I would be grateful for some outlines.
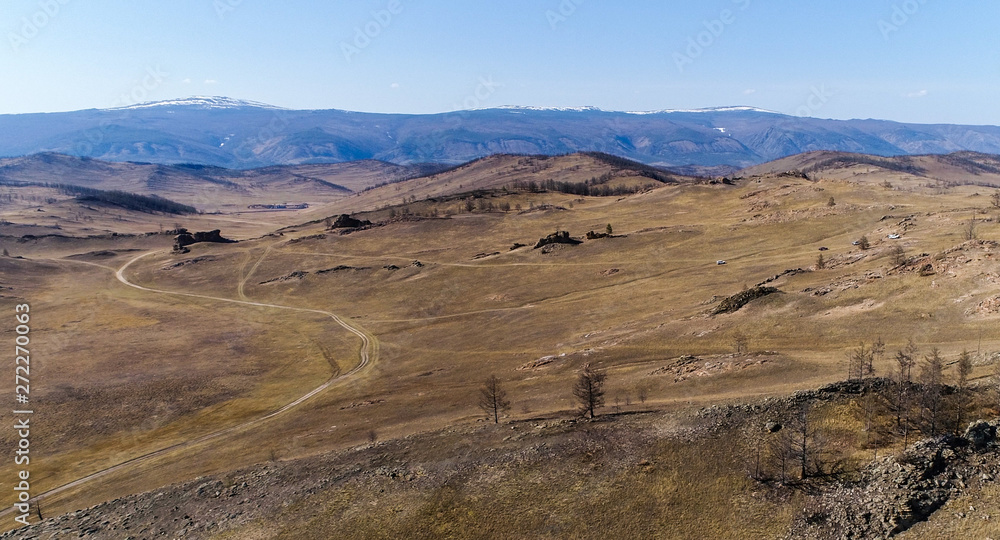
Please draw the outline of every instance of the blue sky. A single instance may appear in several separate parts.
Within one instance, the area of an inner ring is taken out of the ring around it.
[[[506,105],[575,107],[589,105],[611,110],[649,110],[744,105],[825,118],[875,118],[928,123],[1000,124],[1000,33],[996,29],[1000,4],[990,0],[945,3],[941,0],[843,0],[823,3],[786,0],[613,1],[609,0],[481,0],[477,2],[430,0],[277,1],[251,0],[100,0],[7,0],[0,18],[0,74],[0,113],[46,112],[93,108],[196,95],[218,95],[260,101],[291,108],[332,108],[379,112],[427,113]]]

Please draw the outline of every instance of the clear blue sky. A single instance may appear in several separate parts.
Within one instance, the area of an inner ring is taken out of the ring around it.
[[[1000,4],[993,0],[840,0],[833,2],[790,0],[481,0],[473,2],[432,0],[168,0],[6,0],[0,18],[0,113],[44,112],[107,107],[137,98],[156,100],[198,95],[218,95],[260,101],[291,108],[330,108],[382,112],[431,113],[472,106],[594,106],[611,110],[647,110],[742,105],[827,118],[879,118],[917,122],[1000,124]],[[393,6],[398,13],[374,15]],[[358,39],[358,29],[374,36]],[[703,44],[689,48],[691,38]]]

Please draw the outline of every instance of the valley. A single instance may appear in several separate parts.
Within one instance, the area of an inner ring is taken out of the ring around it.
[[[781,536],[800,519],[809,494],[776,481],[751,478],[744,469],[753,426],[771,417],[713,421],[720,407],[775,402],[850,378],[852,350],[880,340],[886,348],[865,376],[894,377],[894,355],[913,341],[921,358],[937,349],[948,363],[947,382],[963,349],[975,355],[968,383],[977,393],[967,418],[996,416],[994,369],[1000,349],[1000,173],[995,156],[971,153],[887,158],[828,152],[801,154],[713,178],[690,176],[603,154],[493,155],[450,168],[362,162],[302,165],[239,171],[92,161],[51,154],[0,161],[0,310],[30,301],[35,317],[38,457],[31,470],[45,519],[38,532],[91,527],[95,534],[183,534],[190,538],[318,537],[335,523],[348,539],[415,531],[414,537],[467,537],[479,527],[517,538],[539,530],[542,537],[662,534],[666,529],[683,538],[741,538],[740,520],[754,520],[760,535]],[[845,391],[813,408],[851,478],[874,458],[868,437],[859,434],[861,396]],[[172,214],[80,199],[43,182],[154,195],[195,207],[196,212]],[[579,419],[573,383],[588,364],[608,376],[604,404],[595,420]],[[493,374],[502,381],[512,405],[494,426],[477,406],[479,387]],[[236,243],[194,243],[186,254],[172,250],[174,231],[219,231]],[[717,309],[726,299],[764,286],[776,288],[728,310]],[[875,453],[900,456],[906,443],[889,430]],[[307,202],[306,208],[278,212],[250,211],[249,204]],[[953,532],[974,531],[934,514],[924,526]],[[219,492],[245,503],[209,513]],[[388,526],[376,532],[364,524],[368,509]],[[333,228],[341,214],[357,219],[361,226]],[[539,242],[562,230],[577,242]],[[13,464],[4,463],[0,478],[14,474]],[[720,473],[707,485],[700,481],[708,471]]]

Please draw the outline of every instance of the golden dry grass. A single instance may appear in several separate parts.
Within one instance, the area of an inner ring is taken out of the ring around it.
[[[986,205],[971,185],[933,194],[885,189],[876,183],[767,177],[747,180],[739,186],[679,185],[621,198],[582,198],[552,193],[510,195],[523,208],[548,204],[559,208],[521,212],[460,214],[447,218],[403,221],[347,235],[295,240],[324,233],[321,222],[235,245],[196,245],[188,255],[156,254],[128,268],[130,280],[149,287],[331,311],[357,321],[378,337],[382,351],[376,365],[308,402],[285,418],[111,475],[53,502],[53,511],[69,510],[127,493],[267,460],[274,451],[286,460],[359,444],[373,428],[383,440],[476,420],[475,389],[491,373],[507,381],[515,418],[566,414],[574,408],[570,390],[575,373],[588,361],[609,371],[609,407],[674,409],[788,393],[845,377],[845,350],[881,336],[893,352],[912,337],[925,352],[935,345],[951,358],[964,348],[993,351],[1000,345],[997,315],[973,313],[978,303],[997,295],[996,247],[965,247],[966,262],[933,256],[963,243],[962,227],[973,204]],[[39,387],[49,409],[38,422],[59,448],[39,446],[39,486],[51,487],[127,457],[271,410],[352,363],[359,343],[327,319],[148,293],[121,287],[107,270],[74,263],[31,260],[74,253],[73,245],[42,244],[18,246],[28,259],[6,264],[0,285],[13,284],[0,303],[7,311],[15,297],[32,299],[39,314]],[[603,528],[632,534],[611,503],[629,488],[663,504],[692,505],[687,516],[749,489],[734,477],[719,477],[689,502],[668,487],[707,472],[694,467],[650,483],[627,471],[589,486],[602,494],[590,503]],[[421,494],[429,516],[410,515],[397,524],[432,533],[443,521],[472,524],[523,513],[514,481],[498,485],[504,501],[495,515],[463,493]],[[772,282],[783,292],[757,301],[735,314],[707,316],[719,300],[791,268],[809,271]],[[374,210],[407,195],[429,195],[425,186],[385,187],[306,214],[312,218],[348,210]],[[547,255],[529,245],[557,229],[579,236],[610,224],[623,236],[558,247]],[[914,271],[889,271],[888,246],[900,242],[911,257],[925,253],[941,272],[925,278]],[[749,335],[753,351],[775,351],[761,363],[733,369],[730,354],[736,333]],[[666,371],[685,353],[723,365],[677,381]],[[364,532],[363,523],[340,514],[356,502],[330,507],[327,518]],[[79,242],[76,253],[105,249],[110,239]],[[998,238],[996,220],[980,224],[981,238]],[[120,414],[109,414],[106,404],[112,394],[125,400]],[[142,239],[115,240],[112,247],[142,250]],[[588,538],[598,529],[567,528],[558,532]],[[511,525],[514,537],[535,523],[528,517]],[[874,247],[864,252],[850,243],[866,234]],[[99,264],[117,268],[131,257],[124,253]],[[829,268],[812,269],[822,245]],[[56,334],[73,338],[54,347],[44,336]],[[901,232],[895,223],[915,215],[913,228]],[[100,429],[76,430],[86,417],[100,424]],[[892,232],[905,233],[898,242],[885,238]],[[991,368],[981,365],[974,375],[984,377]],[[539,494],[552,503],[556,491]],[[637,403],[645,386],[649,401]],[[510,251],[516,241],[530,247]],[[353,268],[318,273],[341,265]]]

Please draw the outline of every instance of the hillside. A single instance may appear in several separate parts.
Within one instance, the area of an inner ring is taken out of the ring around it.
[[[560,189],[572,191],[592,190],[595,194],[622,195],[681,181],[690,182],[699,180],[609,155],[593,153],[582,153],[557,156],[521,155],[499,154],[486,157],[436,173],[372,188],[350,197],[317,209],[312,214],[352,212],[425,201],[429,199],[454,200],[456,196],[507,189],[513,191],[546,190],[546,184],[551,191]]]
[[[556,155],[587,151],[606,152],[661,167],[686,167],[684,173],[722,173],[809,151],[846,151],[888,156],[966,151],[1000,153],[1000,127],[910,124],[879,120],[830,120],[795,116],[748,107],[727,107],[699,110],[667,110],[638,113],[605,111],[596,108],[560,109],[506,107],[423,115],[361,113],[338,110],[296,111],[225,98],[193,98],[110,109],[47,114],[0,115],[0,157],[55,152],[112,161],[135,161],[165,164],[193,163],[242,169],[280,165],[344,162],[373,159],[403,164],[424,163],[459,164],[496,153]]]
[[[979,185],[987,187],[1000,187],[1000,156],[970,152],[960,152],[942,155],[927,155],[882,157],[840,152],[811,152],[781,159],[745,169],[737,174],[745,176],[770,175],[791,172],[807,174],[816,177],[857,181],[898,182],[913,189],[921,186],[938,188],[961,185]]]
[[[25,157],[0,159],[0,178],[8,183],[63,183],[104,190],[121,190],[147,195],[157,195],[191,205],[203,211],[234,210],[251,204],[314,203],[328,202],[377,184],[398,180],[435,170],[433,166],[408,167],[369,160],[342,164],[279,166],[253,170],[235,170],[191,164],[168,165],[128,162],[123,163],[109,162],[50,153],[44,153]]]
[[[67,235],[40,239],[0,236],[11,257],[0,257],[0,309],[31,301],[40,385],[33,475],[46,517],[87,509],[46,524],[111,536],[166,520],[163,531],[192,538],[317,537],[340,525],[348,538],[370,536],[373,515],[392,532],[412,530],[427,538],[490,526],[513,537],[538,529],[553,537],[654,536],[744,538],[749,523],[771,538],[811,524],[815,502],[853,486],[884,458],[896,459],[919,438],[959,431],[971,418],[997,415],[993,375],[1000,349],[1000,222],[991,201],[999,189],[955,180],[928,187],[905,184],[900,174],[930,181],[873,157],[851,158],[872,171],[841,176],[842,155],[805,155],[725,184],[671,175],[657,181],[642,167],[603,156],[573,154],[555,157],[500,155],[347,196],[263,225],[242,216],[220,214],[242,233],[271,226],[271,234],[239,235],[240,243],[195,243],[188,253],[172,252],[169,235]],[[948,408],[956,395],[969,398],[960,423],[952,408],[932,427],[914,392],[905,432],[890,409],[866,409],[869,395],[891,404],[896,360],[911,342],[919,367],[936,354],[943,359]],[[828,448],[800,478],[761,437],[769,422],[792,426],[804,400],[813,435]],[[587,181],[607,175],[608,181],[642,188],[611,197],[504,187],[518,182]],[[607,373],[606,394],[596,420],[580,420],[573,386],[587,365]],[[491,427],[477,404],[481,384],[493,374],[501,379],[512,405]],[[879,341],[886,346],[870,363],[879,380],[837,386],[836,400],[818,389],[858,375],[851,356]],[[960,163],[989,179],[989,156],[959,156],[902,164],[950,175]],[[966,474],[981,458],[955,446],[967,487],[996,495],[996,481]],[[924,526],[968,536],[978,530],[932,513]],[[971,354],[967,394],[954,390],[961,351]],[[39,196],[31,211],[40,216],[68,203]],[[177,224],[197,231],[210,216],[177,216]],[[751,450],[758,449],[766,474],[749,473]],[[339,214],[371,221],[333,229]],[[20,213],[3,227],[19,228],[33,213]],[[824,163],[807,178],[786,171]],[[978,511],[1000,515],[1000,506],[987,501]],[[956,487],[944,500],[966,501]],[[14,473],[10,462],[0,465],[0,477]],[[15,445],[9,430],[0,442]]]

